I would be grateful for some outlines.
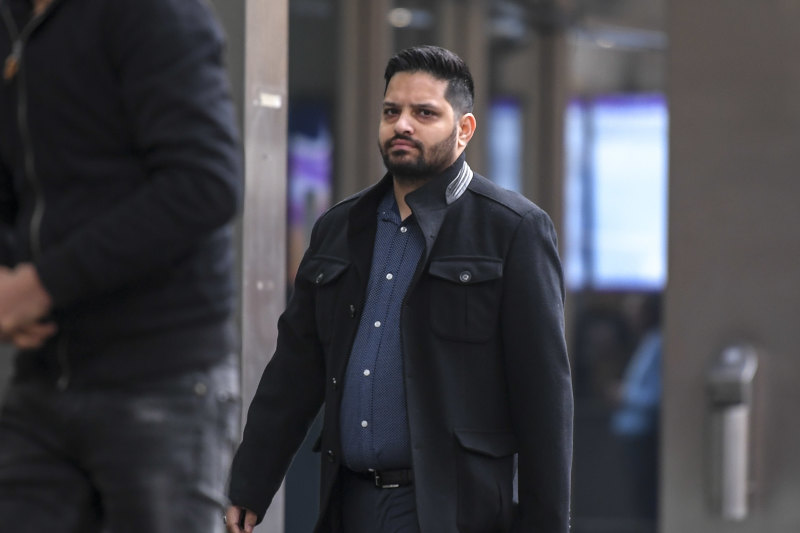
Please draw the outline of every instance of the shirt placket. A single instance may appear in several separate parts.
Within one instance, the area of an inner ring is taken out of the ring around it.
[[[363,437],[361,440],[364,456],[369,457],[372,464],[376,464],[378,459],[374,444],[373,409],[375,399],[374,392],[375,374],[384,338],[386,323],[392,301],[392,292],[394,288],[394,272],[392,266],[399,264],[394,259],[399,243],[403,249],[402,242],[398,243],[398,235],[405,238],[406,234],[405,227],[401,230],[391,211],[381,213],[380,227],[379,232],[390,235],[389,249],[383,257],[379,270],[376,270],[374,280],[376,287],[370,292],[374,299],[369,303],[371,323],[363,359],[357,374],[360,382],[361,398],[365,400],[360,403],[360,424]]]

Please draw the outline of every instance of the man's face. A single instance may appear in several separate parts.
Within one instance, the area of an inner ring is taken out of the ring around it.
[[[458,141],[459,125],[453,109],[445,97],[448,83],[423,72],[399,72],[390,79],[384,98],[378,139],[380,151],[387,169],[397,178],[415,178],[438,173],[452,164],[467,144]]]

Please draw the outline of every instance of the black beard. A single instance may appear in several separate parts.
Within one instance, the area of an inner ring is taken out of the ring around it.
[[[383,146],[378,145],[385,167],[398,181],[407,181],[414,182],[426,179],[442,171],[450,165],[458,130],[454,127],[450,136],[426,150],[420,142],[402,135],[396,135],[387,141]],[[388,154],[390,144],[397,139],[405,140],[413,143],[420,153],[416,160],[396,163],[392,162]]]

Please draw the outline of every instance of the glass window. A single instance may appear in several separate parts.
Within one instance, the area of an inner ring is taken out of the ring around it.
[[[572,289],[662,289],[666,280],[667,131],[667,106],[664,96],[656,94],[622,94],[574,100],[568,107],[566,133],[567,169],[566,174],[565,269],[568,286]]]

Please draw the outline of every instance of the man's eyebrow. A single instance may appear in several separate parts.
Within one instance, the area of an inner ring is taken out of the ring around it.
[[[441,106],[434,102],[423,102],[419,103],[413,103],[408,105],[411,107],[417,109],[423,108],[437,110],[441,108]],[[389,101],[385,101],[382,103],[382,107],[401,107],[401,104],[395,102]]]

